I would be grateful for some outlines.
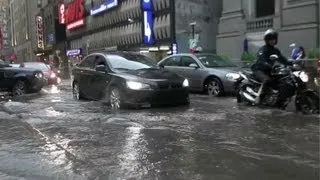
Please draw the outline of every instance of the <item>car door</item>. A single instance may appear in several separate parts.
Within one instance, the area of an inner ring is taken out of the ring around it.
[[[81,92],[84,96],[88,98],[92,98],[91,95],[91,81],[93,74],[92,72],[94,67],[94,57],[91,55],[87,57],[79,64],[78,70],[77,68],[76,73],[78,77],[76,77],[79,84],[79,87]]]
[[[1,68],[0,66],[0,90],[7,90],[11,88],[15,83],[15,82],[14,78],[13,78],[15,74],[14,71],[11,71],[5,68]]]
[[[95,99],[99,100],[104,98],[105,92],[106,94],[107,87],[111,80],[111,76],[108,72],[110,71],[110,69],[107,63],[107,59],[103,56],[102,55],[99,55],[95,56],[95,61],[94,65],[95,67],[103,65],[104,67],[105,65],[106,71],[104,72],[95,70],[93,71],[94,75],[92,79],[91,80],[92,86],[92,90],[94,93],[93,95]]]
[[[4,80],[4,72],[2,68],[0,66],[0,90],[5,88],[5,84],[6,84]]]
[[[202,73],[201,71],[203,70],[198,63],[193,57],[189,56],[181,56],[180,59],[180,69],[179,67],[180,74],[189,80],[190,88],[194,90],[197,90],[202,89]],[[192,67],[189,66],[191,65]],[[194,67],[195,66],[197,67]]]
[[[168,70],[178,74],[181,75],[179,70],[180,66],[179,68],[180,62],[180,57],[178,56],[171,56],[161,62],[159,65],[162,67],[163,67]]]

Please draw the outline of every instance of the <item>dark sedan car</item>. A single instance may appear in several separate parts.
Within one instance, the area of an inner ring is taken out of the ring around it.
[[[10,66],[9,64],[1,60],[0,61],[0,91],[9,91],[13,93],[13,95],[22,95],[27,93],[38,92],[41,90],[45,82],[43,73],[40,71],[32,69],[15,67]]]
[[[88,56],[77,66],[72,70],[72,81],[73,95],[75,99],[79,99],[83,98],[97,100],[101,100],[104,102],[109,102],[112,108],[116,109],[121,108],[125,105],[133,106],[148,107],[155,105],[170,105],[189,104],[189,81],[176,74],[156,66],[155,61],[138,53],[128,52],[102,52],[100,53],[94,53]]]
[[[39,70],[43,72],[45,78],[48,85],[56,85],[60,83],[61,81],[60,77],[58,77],[57,73],[48,65],[44,63],[40,62],[27,62],[20,64],[20,67],[28,68],[33,69]]]

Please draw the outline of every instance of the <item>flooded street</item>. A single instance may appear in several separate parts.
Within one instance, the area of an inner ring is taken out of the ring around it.
[[[135,110],[125,110],[114,112],[100,103],[87,101],[77,102],[73,100],[68,82],[64,82],[62,86],[57,88],[53,87],[44,89],[40,95],[31,95],[0,104],[0,111],[1,144],[0,153],[0,179],[18,179],[22,178],[30,180],[47,179],[87,179],[91,180],[136,179],[186,179],[195,180],[199,179],[240,180],[256,179],[265,180],[298,180],[302,179],[315,180],[319,179],[319,116],[305,116],[294,112],[294,108],[290,107],[285,111],[258,108],[254,107],[238,106],[234,97],[211,98],[201,95],[191,95],[191,107],[175,107]]]

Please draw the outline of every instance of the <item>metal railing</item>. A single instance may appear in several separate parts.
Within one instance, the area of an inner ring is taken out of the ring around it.
[[[246,25],[247,32],[248,31],[253,31],[264,30],[270,28],[274,27],[273,26],[273,17],[265,17],[263,18],[255,19],[247,22]]]

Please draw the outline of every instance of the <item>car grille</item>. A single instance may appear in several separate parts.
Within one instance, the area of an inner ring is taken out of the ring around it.
[[[158,88],[159,86],[159,89],[177,89],[182,88],[182,84],[176,84],[173,83],[169,84],[159,84]]]

